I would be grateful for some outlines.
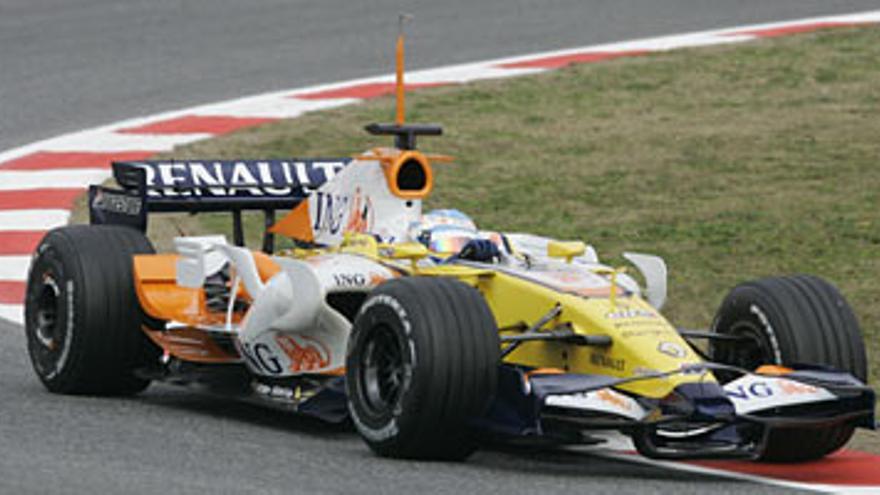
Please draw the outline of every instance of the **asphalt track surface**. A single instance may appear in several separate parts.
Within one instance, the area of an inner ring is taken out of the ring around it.
[[[736,25],[860,11],[878,7],[878,1],[784,0],[600,0],[517,1],[493,0],[404,1],[152,0],[148,2],[97,0],[0,0],[0,150],[116,120],[261,92],[390,72],[390,49],[397,11],[413,12],[418,19],[409,36],[410,67],[428,67],[545,50]],[[21,328],[0,321],[0,493],[198,493],[537,493],[582,492],[605,493],[782,493],[781,489],[606,460],[578,451],[482,450],[465,464],[396,462],[373,458],[353,432],[254,407],[200,396],[161,385],[132,400],[52,396],[44,391],[30,370]]]

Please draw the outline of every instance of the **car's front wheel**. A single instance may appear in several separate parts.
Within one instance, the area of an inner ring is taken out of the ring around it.
[[[479,291],[459,281],[446,278],[408,277],[387,282],[376,289],[364,303],[356,317],[349,343],[346,367],[346,386],[351,416],[361,436],[373,451],[387,457],[452,460],[464,459],[476,449],[468,423],[485,413],[496,390],[500,343],[494,318]]]
[[[736,343],[717,342],[711,349],[713,360],[751,370],[763,364],[791,365],[796,364],[822,365],[850,373],[863,382],[867,380],[867,359],[863,341],[857,321],[847,301],[833,285],[818,277],[801,275],[782,277],[772,277],[744,283],[736,287],[726,296],[717,312],[712,331],[744,338]],[[820,458],[841,448],[852,436],[854,429],[852,425],[842,425],[820,429],[804,428],[776,428],[769,430],[761,460],[781,462],[803,461]]]

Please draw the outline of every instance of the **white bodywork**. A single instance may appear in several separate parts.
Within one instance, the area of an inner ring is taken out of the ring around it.
[[[237,344],[246,364],[256,374],[279,377],[308,373],[328,372],[344,366],[345,350],[351,327],[350,321],[327,304],[327,294],[338,292],[366,292],[395,275],[390,269],[360,256],[344,254],[317,256],[304,261],[281,257],[272,258],[282,269],[264,284],[260,279],[251,252],[246,249],[228,245],[223,236],[176,238],[175,243],[181,256],[177,266],[177,284],[187,287],[201,287],[207,277],[219,271],[227,264],[232,265],[233,291],[241,280],[254,301],[240,325],[232,325],[229,312],[226,328],[221,329],[237,335]]]
[[[728,396],[734,404],[737,414],[744,414],[779,407],[833,400],[838,398],[826,389],[783,378],[754,375],[745,375],[724,385],[724,389]]]
[[[180,237],[174,239],[174,245],[180,256],[176,266],[176,281],[179,286],[191,288],[201,288],[207,277],[221,270],[229,259],[216,247],[227,244],[225,236],[220,236]]]
[[[530,234],[513,233],[504,235],[515,252],[528,255],[532,261],[527,269],[518,269],[518,273],[537,282],[554,287],[567,292],[582,292],[586,295],[593,290],[598,290],[610,286],[610,282],[606,276],[599,275],[598,272],[606,272],[613,267],[600,263],[596,250],[591,245],[587,245],[584,254],[573,258],[571,264],[550,258],[547,254],[548,244],[555,239]],[[667,290],[667,269],[663,259],[653,255],[626,252],[622,256],[629,261],[642,273],[646,286],[644,290],[635,279],[626,273],[618,273],[617,282],[621,287],[634,294],[645,297],[655,309],[660,310],[665,303]]]
[[[421,218],[421,200],[399,198],[390,192],[382,166],[379,161],[363,160],[355,160],[333,178],[308,197],[307,207],[315,242],[331,246],[341,243],[345,234],[350,232],[369,233],[379,236],[384,242],[398,242],[405,239],[409,225]]]
[[[623,257],[632,263],[642,274],[645,280],[646,286],[644,290],[644,294],[649,303],[657,310],[661,310],[666,301],[667,291],[667,268],[664,260],[657,256],[638,253],[624,252]]]
[[[274,258],[283,270],[269,280],[246,314],[239,335],[240,348],[248,365],[255,373],[272,376],[287,376],[305,373],[318,373],[332,371],[344,366],[346,347],[351,328],[350,321],[327,303],[327,294],[335,292],[368,292],[377,285],[394,276],[393,271],[363,257],[342,254],[312,258],[308,262],[286,258]]]
[[[548,395],[545,400],[545,405],[570,409],[601,412],[634,420],[641,420],[649,413],[635,400],[610,388],[604,388],[594,391],[568,394]]]

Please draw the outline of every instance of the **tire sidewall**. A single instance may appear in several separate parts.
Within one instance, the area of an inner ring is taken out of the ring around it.
[[[417,346],[412,329],[413,324],[403,302],[394,295],[384,292],[370,296],[359,312],[354,325],[348,348],[346,366],[348,370],[346,384],[349,410],[354,424],[368,442],[378,445],[394,442],[401,430],[407,427],[406,412],[410,410],[409,404],[413,401],[413,383],[417,366]],[[360,382],[362,363],[361,355],[373,332],[382,325],[391,329],[403,351],[403,379],[399,396],[392,410],[377,414],[364,405],[365,400],[363,386]]]
[[[77,297],[79,293],[71,268],[63,264],[63,256],[59,251],[60,247],[57,242],[57,236],[51,236],[42,242],[38,248],[29,274],[28,287],[25,300],[25,327],[28,350],[34,370],[42,382],[51,390],[56,388],[64,378],[66,370],[74,365],[74,355],[77,347],[76,320]],[[37,341],[36,330],[37,306],[43,284],[48,281],[55,284],[58,290],[58,304],[57,325],[64,329],[60,352],[52,368],[48,369],[40,364],[39,348],[42,344]]]
[[[781,365],[788,361],[784,337],[779,331],[780,320],[771,307],[760,300],[760,296],[745,287],[737,287],[726,299],[717,313],[712,325],[712,332],[731,335],[739,333],[745,329],[753,330],[760,340],[760,344],[765,351],[766,364]]]

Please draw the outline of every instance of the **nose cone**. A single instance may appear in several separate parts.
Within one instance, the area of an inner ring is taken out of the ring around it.
[[[637,431],[633,435],[634,444],[641,454],[651,458],[668,459],[717,458],[721,459],[740,458],[753,458],[762,430],[749,428],[737,423],[734,405],[719,384],[713,382],[692,382],[677,385],[671,392],[658,401],[659,422]]]
[[[732,421],[736,415],[734,405],[720,385],[714,382],[707,382],[703,383],[684,383],[676,386],[674,390],[660,401],[660,409],[664,416],[677,416],[690,421],[701,422],[725,422]]]

